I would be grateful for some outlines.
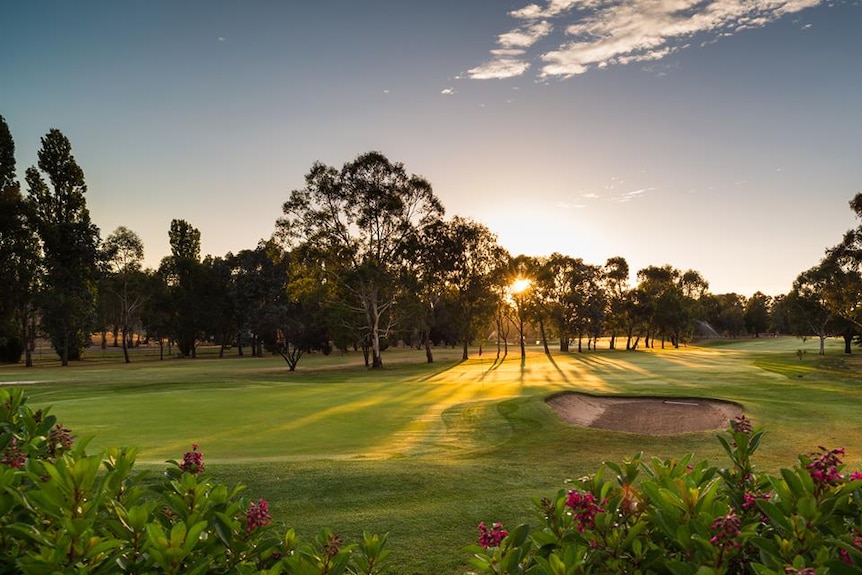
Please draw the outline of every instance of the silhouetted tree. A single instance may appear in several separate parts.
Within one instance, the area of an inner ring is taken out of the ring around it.
[[[198,341],[204,332],[203,318],[206,312],[206,304],[203,297],[207,288],[204,268],[200,260],[200,231],[184,220],[173,219],[168,233],[171,255],[164,257],[159,268],[159,272],[167,286],[170,296],[170,331],[182,355],[188,357],[195,357]]]
[[[122,347],[125,363],[130,363],[129,350],[129,340],[133,326],[140,322],[140,313],[147,296],[145,275],[141,267],[144,255],[144,247],[141,238],[133,231],[123,226],[119,226],[106,238],[103,248],[110,270],[109,290],[118,310],[119,330],[122,340]]]
[[[4,117],[0,114],[0,279],[0,362],[17,363],[26,351],[26,366],[32,366],[31,343],[34,337],[35,321],[36,316],[34,303],[38,284],[40,262],[37,239],[28,220],[28,204],[21,195],[19,183],[16,178],[15,144]]]
[[[29,199],[33,207],[33,222],[41,243],[45,271],[44,288],[40,302],[43,328],[49,336],[64,366],[71,360],[77,360],[88,345],[94,325],[97,293],[99,230],[91,221],[85,198],[87,189],[83,172],[74,158],[69,139],[58,130],[53,129],[41,140],[42,146],[38,153],[38,169],[32,166],[26,171]],[[49,184],[44,180],[43,174],[47,175]]]

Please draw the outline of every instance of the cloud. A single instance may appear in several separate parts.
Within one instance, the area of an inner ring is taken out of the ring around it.
[[[442,90],[441,93],[443,95],[453,95],[455,94],[455,90],[453,88],[449,87]]]
[[[475,79],[507,78],[524,75],[533,62],[538,62],[538,77],[545,79],[551,77],[570,77],[597,68],[640,62],[655,62],[694,44],[702,45],[744,30],[763,27],[786,15],[823,4],[825,0],[546,0],[541,3],[533,3],[508,13],[517,22],[514,28],[499,35],[489,61],[468,71],[468,77]]]
[[[569,202],[565,202],[561,201],[556,204],[558,208],[567,209],[583,209],[587,206],[583,204],[578,204]]]
[[[620,203],[630,202],[631,201],[643,197],[647,192],[656,190],[652,187],[647,188],[642,188],[625,193],[615,199],[615,202]]]
[[[499,58],[470,70],[469,69],[468,74],[472,79],[502,79],[512,77],[520,76],[530,67],[530,63],[512,58]]]

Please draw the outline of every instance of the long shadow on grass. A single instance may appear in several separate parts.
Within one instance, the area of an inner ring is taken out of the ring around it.
[[[489,366],[487,370],[484,370],[479,380],[480,383],[484,380],[485,376],[496,370],[501,366],[502,366],[508,354],[506,353],[502,355],[498,353],[495,358]]]
[[[546,354],[547,358],[560,375],[563,380],[568,384],[574,383],[569,377],[567,373],[561,369],[554,358],[552,354]]]

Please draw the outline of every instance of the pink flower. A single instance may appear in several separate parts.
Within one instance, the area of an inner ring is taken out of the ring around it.
[[[204,470],[203,453],[198,451],[198,443],[192,443],[192,451],[184,453],[182,461],[179,466],[182,471],[196,475],[202,473]]]
[[[572,509],[574,518],[577,524],[577,528],[581,532],[588,528],[591,529],[595,527],[595,518],[598,513],[604,512],[604,509],[598,504],[596,499],[592,493],[575,490],[569,490],[565,505]]]
[[[710,543],[722,547],[732,547],[737,548],[741,545],[736,539],[739,535],[741,531],[741,519],[732,511],[724,517],[719,517],[715,519],[710,528],[715,534],[710,540]]]
[[[740,415],[730,421],[730,426],[733,431],[746,434],[751,436],[752,430],[751,420],[746,418],[744,414],[740,414]]]
[[[844,448],[839,448],[828,450],[821,446],[819,453],[812,454],[812,460],[806,467],[811,477],[820,489],[839,484],[843,478],[840,472],[842,462],[839,456],[843,456],[845,452]]]
[[[268,503],[265,499],[260,498],[257,503],[253,502],[249,503],[249,508],[246,514],[246,532],[249,533],[259,528],[264,527],[270,523],[271,517],[268,507]]]
[[[71,430],[58,423],[50,432],[48,440],[49,457],[55,457],[72,447],[73,441],[73,436]]]
[[[479,544],[484,548],[499,547],[501,541],[508,535],[508,531],[504,529],[500,522],[495,522],[490,530],[482,521],[478,526],[479,536]]]
[[[13,437],[9,445],[4,449],[0,458],[0,463],[13,468],[21,468],[25,463],[27,458],[24,452],[18,444],[18,437]]]

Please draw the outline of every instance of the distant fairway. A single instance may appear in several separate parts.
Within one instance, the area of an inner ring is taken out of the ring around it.
[[[750,418],[768,430],[758,465],[769,470],[794,464],[796,452],[811,452],[820,445],[847,448],[847,461],[857,468],[862,460],[862,364],[853,356],[846,359],[838,342],[830,342],[825,359],[817,355],[817,342],[784,338],[726,341],[678,349],[553,354],[550,358],[532,349],[523,371],[516,353],[497,363],[492,349],[461,364],[458,350],[437,350],[437,363],[425,364],[423,351],[393,350],[384,353],[385,369],[371,372],[362,367],[361,356],[306,356],[293,374],[280,358],[243,358],[122,362],[95,355],[69,368],[0,366],[0,382],[35,381],[27,388],[34,406],[46,406],[78,435],[94,435],[90,451],[114,444],[139,447],[139,463],[145,468],[182,455],[194,441],[200,444],[210,473],[226,481],[247,483],[250,496],[269,498],[275,515],[307,537],[326,524],[352,539],[366,530],[391,533],[395,573],[463,573],[463,546],[473,541],[478,521],[500,520],[509,525],[532,520],[531,498],[555,493],[566,479],[595,471],[604,460],[618,460],[640,451],[665,458],[693,452],[719,466],[725,463],[713,431],[657,437],[566,425],[543,401],[550,394],[564,390],[613,395],[622,394],[719,398],[740,403]]]

